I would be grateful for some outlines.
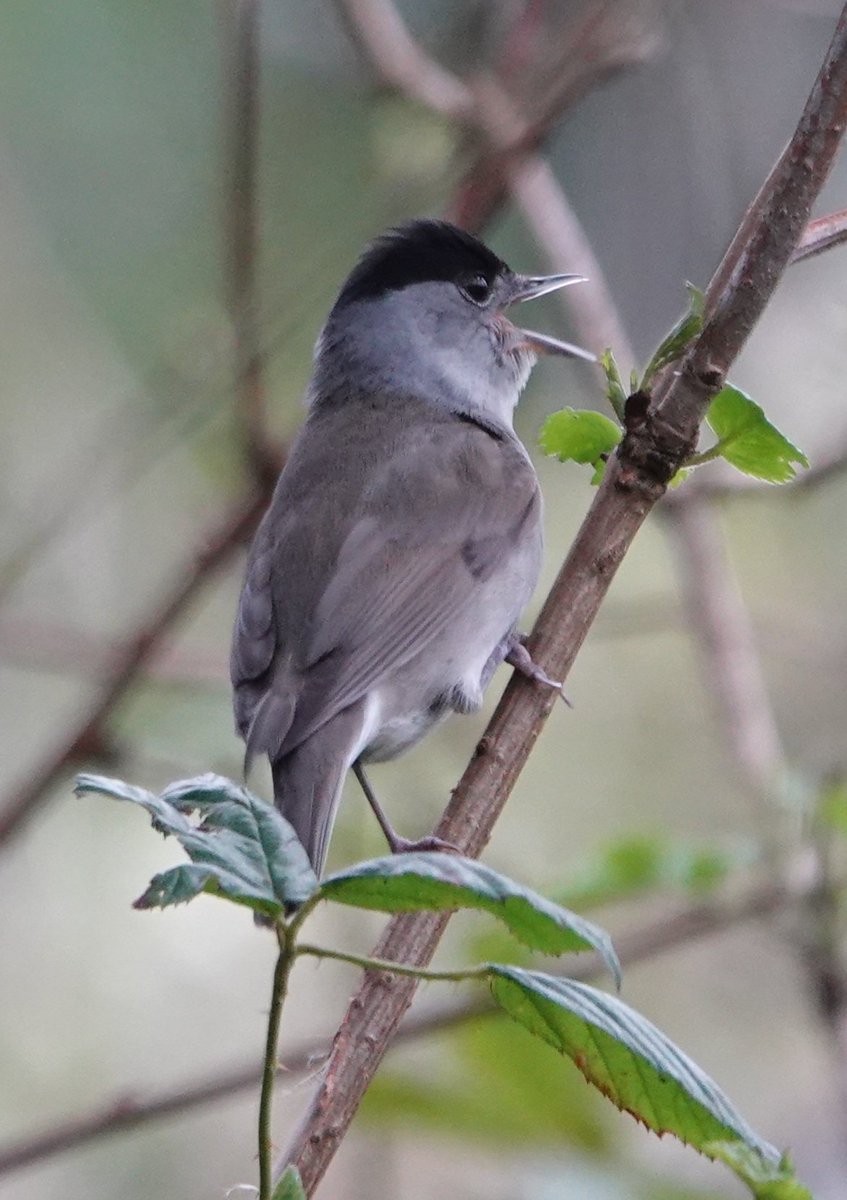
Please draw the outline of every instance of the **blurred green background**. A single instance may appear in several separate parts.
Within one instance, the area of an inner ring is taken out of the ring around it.
[[[205,0],[6,0],[0,35],[0,804],[9,801],[92,700],[109,661],[243,485],[226,295],[225,7]],[[258,1060],[274,949],[246,915],[209,900],[166,914],[134,914],[129,903],[178,851],[151,834],[140,814],[103,801],[73,799],[70,770],[4,852],[0,869],[0,1139],[8,1142],[99,1105],[155,1092],[254,1059]],[[557,127],[548,154],[592,242],[642,359],[683,308],[685,279],[705,285],[742,213],[794,126],[832,30],[837,4],[758,0],[683,0],[655,7],[657,43],[651,60],[594,88]],[[678,564],[658,517],[639,535],[567,684],[574,711],[555,711],[485,855],[489,863],[552,894],[574,887],[608,846],[637,831],[650,844],[712,849],[733,863],[753,860],[762,833],[715,716],[681,606]],[[396,220],[442,209],[460,177],[468,152],[449,127],[407,102],[374,91],[330,2],[267,2],[261,27],[259,324],[275,437],[295,431],[320,321],[365,240]],[[595,1099],[573,1070],[517,1030],[479,1023],[390,1053],[383,1080],[344,1146],[321,1193],[339,1200],[415,1200],[435,1196],[521,1200],[730,1197],[743,1194],[723,1170],[645,1132]],[[801,966],[780,925],[745,925],[627,971],[623,994],[693,1055],[770,1141],[788,1147],[819,1200],[842,1198],[847,1167],[838,1064],[813,1011]],[[843,477],[810,492],[726,501],[719,515],[753,620],[779,726],[797,778],[811,780],[844,762],[847,571]],[[111,758],[83,764],[153,787],[209,768],[238,778],[242,751],[232,731],[227,673],[229,637],[244,553],[214,576],[109,721]],[[1,1179],[7,1200],[205,1199],[254,1180],[254,1091],[76,1150]],[[845,436],[846,252],[837,250],[791,271],[733,374],[813,461]],[[397,826],[410,835],[431,829],[485,722],[458,718],[406,758],[372,773]],[[424,44],[462,73],[475,70],[507,4],[419,0],[400,7]],[[284,1022],[283,1053],[307,1037],[330,1038],[356,980],[351,970],[300,967]],[[546,590],[591,499],[587,470],[546,461],[534,452],[547,503]],[[546,361],[536,372],[518,415],[518,431],[531,448],[545,414],[565,404],[603,407],[597,376],[587,367]],[[553,269],[507,204],[485,236],[517,270]],[[333,842],[331,865],[380,850],[374,824],[352,788]],[[381,922],[345,912],[320,915],[324,935],[367,950]],[[600,914],[614,934],[638,924],[682,887],[670,880],[644,903]],[[310,1091],[295,1077],[281,1086],[275,1126],[282,1147]],[[484,923],[456,919],[438,960],[467,956]],[[541,301],[533,324],[568,337],[561,308]],[[839,165],[820,211],[844,207],[847,164]],[[416,1002],[421,1009],[459,998],[428,986]]]

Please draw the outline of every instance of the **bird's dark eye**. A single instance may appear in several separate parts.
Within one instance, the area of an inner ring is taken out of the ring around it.
[[[461,293],[474,304],[481,305],[485,304],[491,295],[491,285],[486,277],[481,274],[472,274],[459,281],[458,286]]]

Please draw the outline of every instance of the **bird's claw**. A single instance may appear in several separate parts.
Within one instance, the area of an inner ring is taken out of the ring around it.
[[[536,684],[550,688],[556,691],[567,706],[573,708],[572,704],[564,692],[562,682],[552,679],[539,665],[535,663],[526,647],[522,641],[517,640],[510,648],[505,659],[517,672]]]
[[[420,839],[408,839],[395,833],[389,841],[389,846],[392,853],[439,852],[461,855],[463,853],[460,848],[449,842],[434,835],[427,836]]]

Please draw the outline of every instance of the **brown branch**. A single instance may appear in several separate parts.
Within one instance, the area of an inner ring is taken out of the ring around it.
[[[809,221],[811,208],[830,172],[847,122],[847,8],[843,9],[827,54],[792,139],[774,166],[731,243],[707,292],[707,323],[678,370],[667,374],[655,400],[654,427],[659,436],[662,426],[691,435],[701,419],[716,387],[748,338],[782,276]]]
[[[847,242],[847,208],[810,221],[792,255],[791,262],[798,263],[806,260],[834,247]]]
[[[36,768],[0,811],[0,846],[7,842],[40,806],[49,788],[77,761],[103,750],[103,729],[108,716],[210,575],[231,556],[253,531],[268,502],[269,489],[281,466],[280,455],[266,442],[260,354],[256,321],[255,266],[257,247],[255,200],[256,154],[258,119],[258,0],[227,0],[226,14],[231,21],[231,37],[226,40],[231,59],[226,77],[231,80],[232,112],[227,151],[231,184],[228,212],[229,298],[236,343],[237,410],[241,419],[249,461],[257,487],[225,514],[177,572],[174,585],[158,599],[124,648],[113,657],[90,708]]]
[[[0,1148],[0,1175],[10,1173],[110,1135],[124,1133],[159,1119],[178,1115],[252,1089],[260,1080],[261,1066],[257,1061],[141,1099],[125,1095],[91,1112]],[[616,940],[622,966],[627,967],[754,919],[766,917],[789,906],[808,902],[806,884],[790,889],[769,881],[750,885],[738,895],[719,900],[680,903]],[[484,994],[469,1002],[453,1003],[407,1019],[397,1031],[395,1045],[448,1031],[468,1021],[498,1011]],[[279,1082],[311,1071],[326,1053],[326,1039],[313,1039],[288,1053],[280,1066]],[[587,957],[569,965],[568,978],[588,981],[606,969],[593,958]]]
[[[256,491],[238,503],[217,522],[200,542],[201,549],[189,557],[175,574],[174,583],[155,603],[123,650],[117,654],[103,678],[93,701],[60,742],[28,776],[0,810],[0,846],[9,841],[35,813],[45,798],[49,788],[80,760],[97,754],[102,746],[102,731],[107,718],[135,680],[140,670],[158,649],[174,624],[216,570],[222,566],[252,533],[267,504],[267,493]]]
[[[229,100],[227,107],[228,122],[224,164],[228,185],[225,234],[229,312],[233,330],[235,358],[234,372],[238,398],[237,408],[248,464],[259,485],[269,486],[280,472],[279,456],[269,443],[266,431],[263,365],[259,334],[256,265],[258,256],[257,171],[259,124],[259,27],[261,7],[259,0],[223,0],[227,60],[225,73]]]
[[[714,697],[718,718],[746,786],[757,805],[761,832],[766,846],[776,844],[775,804],[785,772],[785,757],[756,648],[754,630],[726,552],[725,544],[712,507],[695,492],[666,497],[660,511],[666,518],[680,564],[689,624],[699,642],[708,691]]]
[[[473,98],[463,83],[425,54],[412,37],[393,5],[382,0],[339,0],[337,7],[350,38],[383,86],[395,90],[437,113],[461,123],[469,117],[473,108]]]
[[[551,266],[560,270],[564,264],[570,272],[586,275],[587,280],[576,297],[559,294],[573,322],[577,339],[598,353],[608,346],[614,346],[616,354],[626,373],[634,363],[634,355],[597,258],[547,160],[539,153],[503,154],[500,167],[509,195],[522,214],[537,243],[542,247]],[[480,79],[476,88],[478,121],[496,155],[499,147],[519,139],[522,123],[514,103],[493,77]]]
[[[614,344],[620,361],[632,362],[628,339],[606,288],[599,265],[545,159],[535,151],[558,119],[590,89],[614,71],[648,58],[658,46],[652,5],[592,0],[551,39],[538,29],[535,49],[545,51],[546,70],[529,72],[540,93],[531,122],[523,117],[503,85],[493,76],[481,78],[470,87],[426,55],[412,38],[390,0],[338,0],[337,6],[353,41],[380,82],[476,131],[484,147],[469,177],[469,186],[462,185],[445,215],[471,230],[480,229],[509,192],[553,266],[588,276],[577,302],[564,291],[559,298],[575,324],[577,337],[596,350]]]
[[[693,446],[703,413],[771,295],[808,220],[810,208],[829,172],[847,113],[847,7],[791,143],[754,204],[755,214],[744,223],[745,235],[731,244],[732,270],[720,269],[708,292],[709,320],[687,355],[681,371],[667,378],[655,404],[646,411],[633,408],[620,452],[611,460],[602,484],[540,616],[530,643],[534,658],[554,677],[565,679],[620,562],[675,469]],[[312,1194],[333,1156],[414,993],[414,982],[369,973],[354,997],[337,1034],[328,1067],[303,1124],[284,1157],[298,1165],[307,1193]],[[453,795],[436,833],[471,855],[480,853],[554,702],[523,681],[510,682],[475,755]],[[422,966],[429,962],[449,918],[443,915],[395,916],[374,951],[380,957]]]
[[[520,123],[513,123],[507,137],[502,130],[496,131],[494,144],[489,141],[490,125],[477,114],[476,125],[483,134],[482,145],[457,192],[448,214],[460,224],[472,228],[484,225],[504,200],[509,189],[509,168],[531,159],[563,115],[575,107],[582,97],[619,71],[650,61],[661,45],[658,16],[659,5],[638,0],[590,0],[580,6],[547,6],[546,21],[537,22],[531,57],[525,48],[519,66],[510,61],[509,42],[494,75],[503,84],[503,96],[513,107],[520,97]]]

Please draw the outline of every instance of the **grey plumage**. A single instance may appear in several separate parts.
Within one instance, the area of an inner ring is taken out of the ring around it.
[[[390,285],[381,290],[367,270],[367,256],[350,278],[319,339],[308,414],[251,548],[233,639],[231,667],[236,724],[251,756],[266,754],[271,762],[276,802],[303,842],[317,871],[321,871],[346,769],[356,761],[387,760],[410,746],[451,712],[478,709],[484,687],[512,644],[518,619],[536,583],[541,561],[541,497],[531,461],[511,428],[511,412],[534,359],[532,346],[509,344],[514,329],[496,308],[476,308],[450,278],[451,264],[438,266],[448,277],[407,282],[389,253]],[[485,248],[494,288],[518,279]],[[419,222],[411,249],[451,228]],[[352,281],[366,294],[349,295]],[[426,259],[413,270],[426,275]]]

